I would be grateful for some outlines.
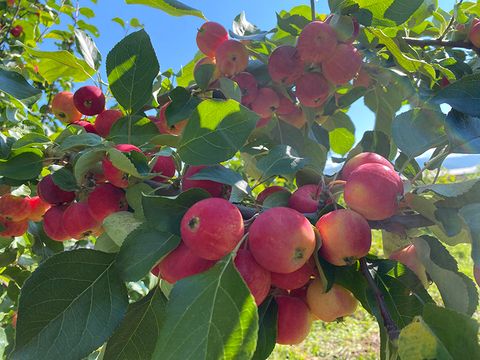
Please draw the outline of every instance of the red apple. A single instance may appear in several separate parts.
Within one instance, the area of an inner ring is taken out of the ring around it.
[[[65,210],[62,217],[63,226],[67,234],[72,238],[79,240],[85,237],[93,234],[97,234],[101,225],[91,214],[87,202],[77,202],[69,205]]]
[[[415,273],[424,286],[424,287],[428,287],[428,280],[425,267],[424,266],[418,257],[415,246],[412,244],[404,248],[398,250],[390,254],[389,259],[397,261],[401,263],[407,267]]]
[[[275,49],[270,56],[268,62],[268,70],[272,80],[283,85],[292,85],[303,73],[304,67],[298,51],[295,47],[287,45],[280,46]]]
[[[114,123],[115,123],[124,115],[120,110],[106,110],[102,112],[96,117],[94,125],[96,130],[99,135],[105,138],[109,135],[111,129]]]
[[[51,206],[51,205],[45,202],[38,196],[35,196],[27,199],[30,207],[30,211],[29,220],[37,222],[42,220],[45,213]]]
[[[279,296],[275,298],[275,300],[278,306],[277,331],[277,337],[276,341],[278,344],[293,345],[301,343],[308,335],[311,327],[312,317],[309,309],[305,303],[299,298],[291,296]]]
[[[356,48],[350,44],[339,44],[334,51],[322,64],[322,72],[325,78],[333,84],[338,85],[342,85],[347,83],[354,78],[360,69],[362,64],[362,57]]]
[[[273,286],[283,289],[287,290],[291,290],[298,289],[302,287],[308,283],[310,279],[314,274],[314,269],[310,262],[306,262],[301,268],[291,273],[284,274],[278,273],[271,273],[271,281]]]
[[[40,198],[44,201],[50,204],[55,205],[67,203],[72,202],[75,198],[75,192],[67,191],[62,189],[53,182],[52,175],[47,175],[38,183],[37,188],[37,192]]]
[[[480,46],[480,21],[479,23],[477,18],[477,21],[473,23],[472,24],[472,25],[469,32],[468,37],[470,41],[475,47],[479,48]]]
[[[479,287],[480,287],[480,266],[476,265],[474,265],[474,277],[476,282]]]
[[[12,27],[10,31],[10,34],[14,37],[19,37],[23,32],[23,27],[21,25],[17,25],[13,27]]]
[[[111,161],[107,157],[102,160],[102,167],[105,177],[110,183],[119,188],[127,188],[129,185],[129,175],[115,167]],[[124,153],[129,153],[133,151],[138,152],[142,152],[139,148],[133,145],[129,144],[120,144],[115,146],[116,149]]]
[[[5,219],[10,221],[17,222],[24,220],[28,218],[30,214],[30,207],[28,199],[23,197],[17,196],[10,194],[6,194],[0,197],[0,216]]]
[[[220,24],[212,21],[208,21],[203,24],[198,30],[196,38],[196,42],[198,47],[200,51],[206,55],[211,58],[215,58],[215,53],[217,49],[223,42],[228,40],[228,34],[225,28]]]
[[[271,117],[280,104],[280,100],[277,94],[273,89],[265,87],[266,88],[260,88],[255,99],[251,105],[252,110],[258,114],[263,118]]]
[[[2,229],[0,232],[0,236],[7,237],[14,237],[21,236],[27,231],[28,227],[28,220],[14,221],[12,221],[2,217],[0,217],[0,227],[1,225]]]
[[[46,235],[53,240],[58,241],[63,241],[67,240],[71,238],[65,229],[63,219],[63,215],[67,206],[63,205],[61,206],[53,206],[44,214],[43,223],[44,230]]]
[[[353,157],[346,162],[342,169],[341,174],[341,178],[344,180],[348,180],[350,174],[360,166],[366,164],[371,163],[375,163],[384,165],[388,167],[392,170],[394,170],[393,166],[387,159],[380,155],[372,152],[363,152]]]
[[[208,260],[218,260],[225,256],[233,250],[243,237],[244,229],[242,216],[239,210],[233,205],[226,200],[218,198],[210,198],[199,201],[195,204],[186,212],[181,221],[181,236],[186,245],[197,255]]]
[[[332,55],[337,45],[337,39],[335,31],[329,24],[319,21],[312,21],[302,31],[298,39],[297,48],[301,58],[306,63],[320,63]]]
[[[203,272],[215,265],[216,261],[207,260],[199,257],[182,242],[181,242],[178,247],[171,252],[152,269],[152,273],[157,276],[158,276],[172,284],[184,278],[198,274]]]
[[[331,212],[324,215],[317,221],[316,226],[321,236],[322,242],[319,254],[326,260],[332,264],[339,266],[350,265],[358,259],[367,255],[371,245],[371,230],[369,224],[362,216],[351,210],[345,209],[340,209]]]
[[[319,206],[322,193],[322,186],[314,184],[307,184],[309,185],[304,185],[297,189],[292,195],[289,200],[288,206],[293,209],[299,212],[304,213],[312,213],[317,211]]]
[[[52,102],[51,106],[54,116],[64,123],[73,123],[81,119],[82,115],[77,109],[74,104],[73,97],[73,93],[67,91],[63,91],[55,95]]]
[[[266,198],[267,198],[274,193],[279,192],[285,192],[289,193],[289,191],[285,188],[281,186],[270,186],[261,191],[258,195],[256,201],[258,202],[256,203],[263,204]]]
[[[398,211],[398,199],[403,193],[403,184],[398,174],[387,166],[375,163],[369,163],[360,166],[348,176],[348,180],[345,185],[344,194],[345,201],[348,206],[369,220],[382,220],[392,216]]]
[[[161,134],[181,135],[187,123],[186,119],[178,122],[175,124],[170,126],[167,121],[166,114],[167,107],[170,105],[171,101],[169,101],[160,108],[158,117],[149,117],[150,120],[155,123],[158,129]]]
[[[322,75],[318,73],[311,72],[305,74],[297,80],[296,85],[296,94],[300,103],[305,106],[310,107],[317,107],[322,105],[328,98],[330,94],[330,86],[326,79]]]
[[[307,292],[307,303],[313,316],[320,320],[327,322],[331,322],[343,317],[353,314],[357,308],[358,302],[351,292],[337,284],[333,284],[332,288],[326,293],[323,292],[323,286],[320,280],[317,279],[309,285]]]
[[[202,165],[198,166],[189,166],[183,177],[182,182],[182,192],[192,188],[200,188],[207,191],[213,197],[223,197],[225,193],[225,186],[224,184],[209,180],[193,180],[189,178],[200,171],[207,166]]]
[[[159,173],[160,175],[153,178],[152,180],[159,182],[165,182],[174,176],[176,171],[176,167],[174,159],[170,156],[158,156],[152,168],[151,173]]]
[[[295,210],[283,207],[277,207],[266,210],[258,216],[250,227],[248,240],[249,248],[257,262],[263,267],[272,272],[283,273],[290,273],[296,271],[304,265],[313,253],[315,246],[315,237],[312,226],[304,216]]]
[[[255,99],[257,95],[258,91],[258,84],[255,78],[251,73],[246,72],[242,72],[234,76],[232,80],[236,82],[240,88],[242,94],[241,103],[246,106],[251,104]]]
[[[255,260],[251,253],[247,250],[243,249],[239,249],[234,260],[234,263],[238,271],[248,287],[254,298],[257,306],[263,302],[269,293],[271,282],[271,276],[269,271],[261,267]]]
[[[74,94],[73,98],[75,106],[82,114],[90,116],[100,114],[104,110],[105,106],[105,97],[100,88],[93,86],[85,86],[78,89]]]
[[[75,122],[74,122],[71,124],[76,125],[82,127],[87,133],[91,133],[99,135],[98,134],[96,130],[95,127],[91,122],[85,121],[80,120]]]
[[[97,186],[89,195],[87,201],[89,210],[91,215],[97,222],[101,223],[107,217],[113,213],[128,210],[128,204],[126,200],[124,191],[121,189],[116,187],[111,184],[106,183]]]
[[[216,50],[215,55],[217,66],[221,74],[228,77],[233,76],[243,71],[247,68],[249,56],[248,51],[244,45],[240,42],[236,40],[226,40],[220,44]]]

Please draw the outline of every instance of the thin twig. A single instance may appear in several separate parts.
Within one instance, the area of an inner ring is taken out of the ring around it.
[[[442,40],[447,34],[449,30],[453,24],[455,20],[455,8],[452,15],[452,16],[444,31],[442,33],[437,39],[438,40]],[[462,4],[463,0],[461,0],[454,6],[456,7]]]
[[[439,39],[422,39],[406,37],[401,38],[409,45],[422,47],[429,46],[441,47],[458,48],[463,48],[467,49],[478,50],[472,43],[464,41],[450,41]]]
[[[316,17],[315,2],[315,0],[310,0],[311,13],[312,21],[315,21]]]
[[[398,339],[400,332],[391,315],[386,305],[383,293],[379,288],[371,273],[365,258],[360,258],[360,269],[368,284],[370,288],[373,292],[382,318],[388,335],[390,340],[394,341]]]

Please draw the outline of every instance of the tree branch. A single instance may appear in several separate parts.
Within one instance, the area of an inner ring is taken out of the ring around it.
[[[400,332],[392,317],[389,312],[385,302],[384,295],[378,287],[371,273],[365,258],[360,258],[360,269],[367,282],[369,286],[373,292],[382,318],[390,340],[394,341],[398,339]]]
[[[372,229],[395,229],[397,225],[401,225],[403,228],[408,229],[427,227],[435,224],[433,222],[422,215],[418,214],[410,214],[408,215],[395,215],[387,219],[378,221],[369,221],[369,224]]]
[[[448,41],[440,39],[422,39],[406,37],[401,38],[409,45],[422,47],[429,46],[441,47],[458,48],[462,48],[474,50],[479,50],[472,43],[464,41]]]

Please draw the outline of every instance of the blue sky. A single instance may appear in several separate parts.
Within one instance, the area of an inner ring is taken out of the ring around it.
[[[173,17],[159,10],[140,5],[127,5],[121,0],[98,0],[98,5],[86,0],[80,0],[81,6],[89,6],[95,11],[96,17],[91,21],[100,30],[100,37],[95,40],[104,60],[108,52],[125,34],[124,30],[110,19],[117,17],[128,20],[134,17],[139,19],[144,25],[152,40],[162,71],[171,68],[178,70],[180,66],[189,62],[197,50],[195,41],[196,29],[200,27],[203,22],[200,18],[190,16],[182,17]],[[202,11],[208,19],[221,23],[227,28],[231,28],[232,21],[241,11],[245,11],[248,20],[264,30],[274,27],[276,23],[276,17],[275,12],[286,10],[298,5],[309,4],[308,0],[299,1],[295,0],[204,0],[200,1],[184,0],[184,2]],[[357,128],[356,135],[359,140],[364,131],[372,128],[374,123],[374,115],[363,104],[363,99],[352,106],[349,113]],[[321,0],[317,2],[317,13],[328,13],[327,0]],[[439,6],[448,11],[452,8],[455,2],[454,0],[439,0]],[[104,62],[101,69],[104,74]]]

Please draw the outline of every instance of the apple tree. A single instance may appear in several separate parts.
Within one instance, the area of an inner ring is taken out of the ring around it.
[[[433,0],[403,1],[329,0],[330,14],[317,14],[314,1],[276,14],[276,27],[262,30],[240,13],[229,28],[207,19],[201,11],[174,0],[127,0],[126,4],[142,4],[174,16],[196,16],[206,20],[196,34],[198,51],[181,70],[162,69],[147,32],[132,18],[128,33],[102,58],[93,39],[100,34],[89,21],[94,11],[73,1],[0,1],[0,249],[1,311],[3,354],[8,359],[267,359],[277,344],[299,345],[308,335],[313,321],[333,322],[353,314],[360,305],[379,323],[382,359],[474,359],[479,357],[478,324],[472,317],[478,307],[478,289],[474,281],[459,270],[457,262],[444,245],[470,244],[476,282],[480,283],[480,182],[477,177],[439,182],[439,169],[450,154],[480,154],[480,107],[479,103],[480,7],[475,2],[461,1],[446,12]],[[355,138],[355,125],[363,120],[349,117],[348,109],[359,99],[375,114],[374,128]],[[384,257],[372,254],[372,234],[381,238]],[[54,39],[56,51],[39,50],[45,39]],[[441,303],[431,298],[433,285],[441,292]],[[427,151],[432,157],[422,165],[416,159]],[[326,168],[327,162],[337,164],[336,171]]]

